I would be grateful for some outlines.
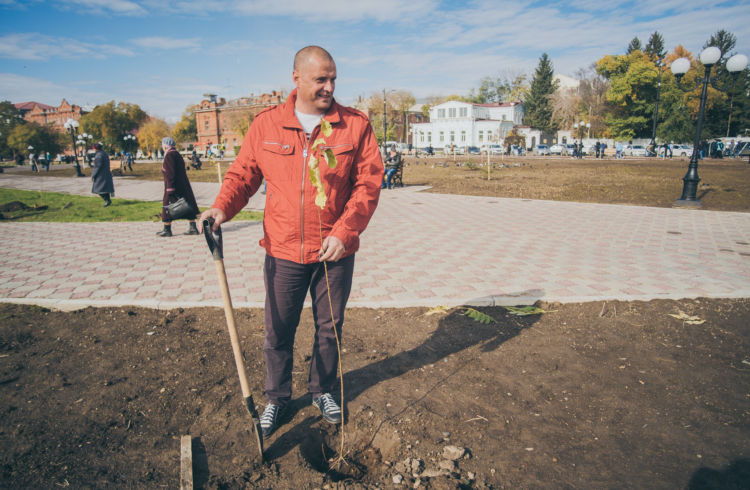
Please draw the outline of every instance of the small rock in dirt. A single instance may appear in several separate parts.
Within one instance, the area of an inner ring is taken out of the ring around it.
[[[438,464],[438,468],[449,472],[453,472],[457,470],[457,465],[456,461],[448,460],[443,460]]]
[[[443,452],[442,455],[444,459],[455,461],[463,457],[467,453],[465,448],[451,445],[443,448]]]
[[[451,433],[449,432],[442,432],[442,436],[446,438],[450,437]]]
[[[468,472],[466,476],[470,481],[473,481],[475,478],[475,473],[473,472]]]
[[[444,470],[436,469],[427,469],[420,474],[420,477],[425,478],[435,478],[441,476],[442,476],[446,473]]]
[[[392,477],[392,479],[393,483],[399,485],[397,484],[401,484],[403,480],[403,476],[399,474],[397,474]]]

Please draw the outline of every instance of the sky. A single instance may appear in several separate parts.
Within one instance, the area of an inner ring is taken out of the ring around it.
[[[725,29],[737,37],[736,51],[750,56],[750,0],[708,2],[691,0],[610,0],[537,1],[341,0],[0,0],[0,99],[15,102],[36,101],[57,107],[64,97],[68,102],[90,107],[110,101],[136,103],[152,115],[175,123],[188,106],[199,103],[207,92],[229,99],[278,90],[291,91],[294,87],[291,76],[293,55],[302,47],[314,44],[326,48],[336,60],[337,74],[336,100],[349,105],[382,90],[408,90],[418,99],[455,94],[466,95],[486,77],[509,77],[534,71],[543,52],[548,54],[556,72],[572,76],[607,54],[623,54],[632,37],[638,36],[644,45],[654,30],[662,34],[668,51],[680,44],[695,54],[718,29]]]

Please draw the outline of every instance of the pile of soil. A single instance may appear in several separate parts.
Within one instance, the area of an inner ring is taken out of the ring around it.
[[[31,207],[20,201],[13,201],[1,204],[0,205],[0,220],[8,220],[17,218],[19,213],[23,215],[27,215],[31,213],[44,211],[49,208],[46,205]]]
[[[348,424],[344,427],[346,464],[331,465],[328,460],[339,452],[341,429],[325,423],[305,395],[313,332],[310,310],[305,311],[297,337],[294,374],[295,400],[283,426],[266,443],[267,465],[259,464],[248,413],[244,409],[222,310],[210,308],[161,311],[136,308],[88,309],[72,312],[58,312],[30,306],[0,304],[0,488],[175,488],[179,486],[181,434],[193,437],[194,477],[196,488],[389,488],[395,486],[441,488],[747,488],[750,483],[750,300],[699,300],[538,305],[547,313],[517,317],[504,308],[480,308],[496,322],[478,323],[463,307],[441,312],[420,308],[347,310],[343,357]],[[250,309],[236,312],[251,388],[261,409],[264,378],[262,311]]]

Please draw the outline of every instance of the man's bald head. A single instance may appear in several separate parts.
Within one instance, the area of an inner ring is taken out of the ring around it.
[[[315,45],[311,45],[303,48],[298,51],[294,58],[293,70],[300,71],[302,67],[308,63],[311,58],[315,58],[333,63],[335,63],[330,53],[323,48]]]

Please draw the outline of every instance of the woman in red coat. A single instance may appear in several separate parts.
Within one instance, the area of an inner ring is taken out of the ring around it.
[[[162,213],[163,229],[156,234],[163,237],[172,237],[171,224],[171,220],[166,211],[166,206],[176,201],[182,197],[197,211],[198,207],[189,181],[187,175],[184,160],[180,154],[175,148],[175,141],[170,137],[165,137],[162,141],[162,147],[165,154],[162,169],[161,168],[164,178],[165,189],[163,197],[163,206]],[[195,235],[200,234],[196,226],[195,216],[189,217],[189,230],[184,234],[189,235]]]

